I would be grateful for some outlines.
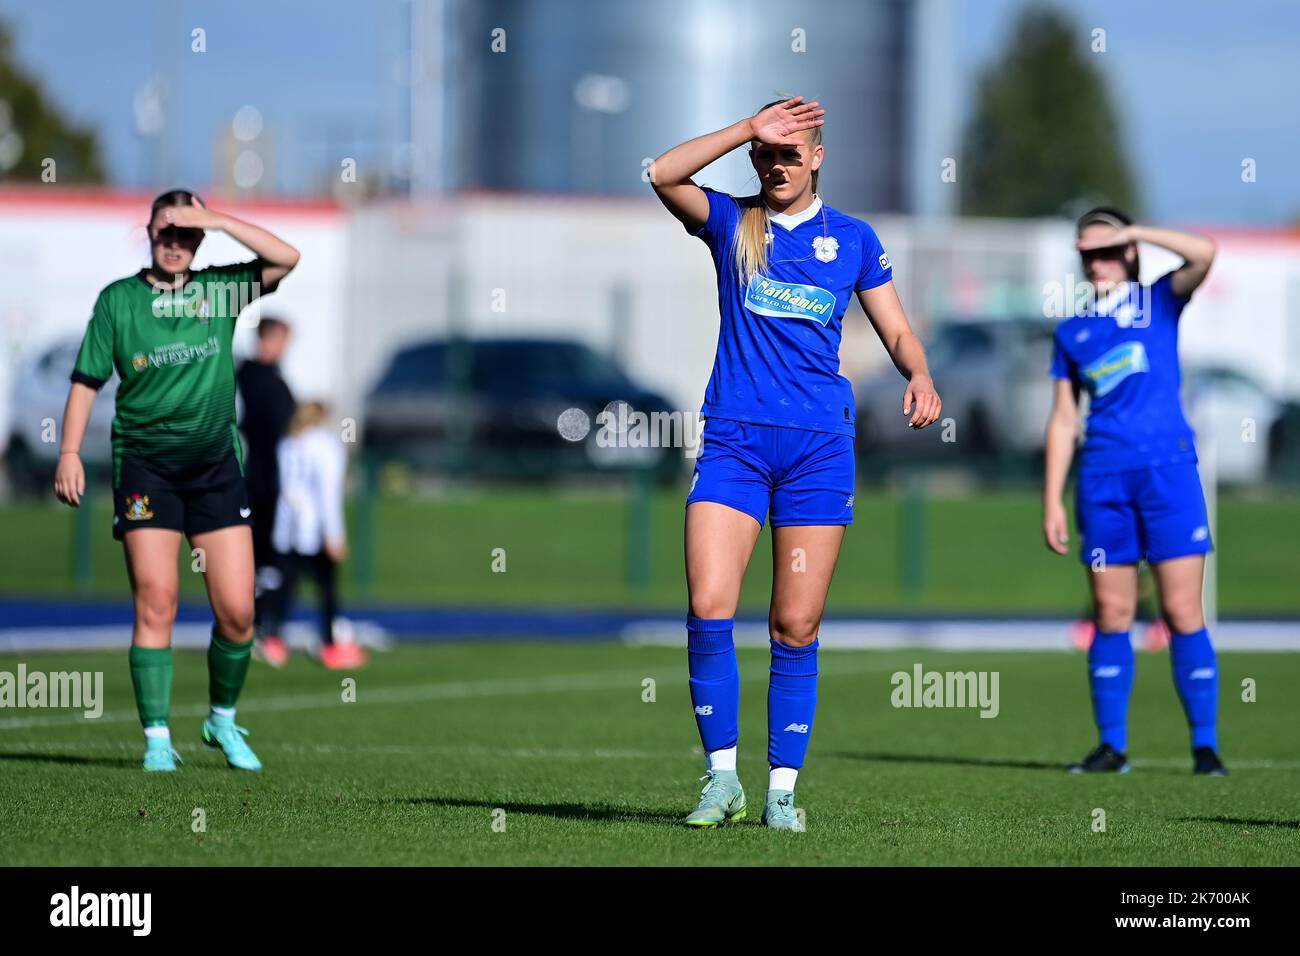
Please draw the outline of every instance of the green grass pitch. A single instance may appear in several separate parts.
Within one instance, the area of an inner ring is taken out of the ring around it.
[[[648,506],[644,583],[634,587],[627,578],[630,526],[628,501],[616,490],[558,492],[547,488],[485,488],[429,497],[383,495],[375,499],[369,536],[355,501],[348,517],[353,553],[343,581],[345,609],[369,602],[393,603],[679,609],[684,598],[682,560],[683,487],[657,492]],[[904,580],[903,499],[896,493],[862,487],[857,495],[855,524],[846,535],[828,605],[833,613],[1027,612],[1077,614],[1086,606],[1086,583],[1077,558],[1050,556],[1041,540],[1039,499],[1035,492],[982,493],[959,497],[934,496],[924,508],[916,582]],[[1226,615],[1300,615],[1300,551],[1282,530],[1300,525],[1300,497],[1251,498],[1223,496],[1216,535],[1219,612]],[[73,594],[74,512],[51,499],[0,505],[0,594],[63,596]],[[112,508],[101,492],[90,512],[88,594],[126,599],[122,548],[108,534]],[[766,611],[771,579],[771,537],[765,530],[757,546],[741,595],[743,610]],[[186,600],[203,601],[203,584],[183,549],[180,582]],[[357,579],[362,553],[373,546],[373,582],[364,587]],[[496,548],[508,555],[508,575],[493,572]]]
[[[1072,653],[945,653],[920,650],[823,652],[819,711],[798,797],[807,815],[807,834],[769,833],[758,824],[765,782],[766,651],[741,650],[742,720],[740,771],[751,806],[749,820],[721,830],[696,832],[679,825],[697,797],[701,764],[680,649],[608,645],[487,644],[409,645],[378,657],[356,676],[356,702],[343,702],[342,678],[300,658],[280,673],[255,664],[238,717],[267,768],[260,776],[233,771],[197,741],[207,682],[203,655],[178,652],[172,727],[185,764],[178,774],[154,776],[139,771],[142,740],[131,697],[125,652],[22,657],[29,670],[103,670],[107,699],[103,718],[87,721],[69,710],[0,710],[0,865],[864,864],[1295,865],[1300,862],[1300,759],[1295,742],[1300,656],[1222,653],[1222,744],[1232,775],[1224,779],[1192,778],[1184,725],[1165,655],[1140,654],[1131,728],[1132,774],[1098,779],[1068,776],[1059,767],[1088,750],[1093,740],[1082,657]],[[1001,714],[985,720],[974,710],[894,709],[889,675],[920,662],[926,669],[998,671]],[[1241,701],[1243,679],[1256,681],[1257,701]],[[20,657],[0,654],[0,670],[15,671]]]

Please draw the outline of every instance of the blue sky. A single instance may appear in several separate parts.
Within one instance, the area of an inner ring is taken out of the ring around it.
[[[394,141],[403,127],[404,98],[392,65],[403,44],[404,5],[398,0],[270,0],[60,0],[46,3],[0,0],[0,16],[12,26],[18,59],[36,74],[65,111],[99,131],[114,181],[150,187],[165,174],[161,159],[134,131],[131,102],[137,89],[157,70],[182,77],[174,96],[182,111],[174,143],[175,177],[200,184],[210,180],[214,131],[246,103],[255,103],[281,135],[276,145],[279,186],[302,189],[294,175],[320,156],[365,155],[378,143]],[[1097,57],[1121,107],[1128,151],[1153,218],[1185,223],[1270,226],[1300,220],[1300,3],[1283,0],[1056,0],[1087,32],[1097,26],[1107,30],[1107,52]],[[950,0],[957,16],[953,36],[963,117],[979,68],[998,53],[1023,0]],[[206,29],[208,52],[191,55],[184,39],[195,24]],[[1241,160],[1256,159],[1258,182],[1241,183]],[[163,43],[163,37],[180,35],[183,43]]]
[[[1184,222],[1266,225],[1300,222],[1300,4],[1289,0],[1059,0],[1054,5],[1068,10],[1086,34],[1096,27],[1106,29],[1107,53],[1096,55],[1121,110],[1127,150],[1149,208],[1154,217]],[[969,94],[980,66],[998,54],[1023,0],[958,0],[960,13],[957,54],[964,90]],[[1256,160],[1257,182],[1241,183],[1241,161],[1248,157]]]

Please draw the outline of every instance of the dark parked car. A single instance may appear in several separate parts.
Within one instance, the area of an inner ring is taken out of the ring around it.
[[[663,397],[634,383],[614,361],[580,342],[536,339],[453,339],[418,344],[400,350],[366,400],[363,448],[378,459],[399,459],[421,470],[489,478],[543,480],[568,475],[622,472],[630,468],[645,468],[663,481],[676,479],[686,467],[681,437],[693,433],[681,412],[674,412]],[[654,426],[636,427],[641,414]]]
[[[1280,412],[1270,429],[1268,437],[1269,469],[1270,477],[1276,482],[1300,488],[1300,402],[1292,400],[1282,404]]]

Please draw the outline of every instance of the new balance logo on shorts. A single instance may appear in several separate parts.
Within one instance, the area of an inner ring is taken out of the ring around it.
[[[809,732],[809,725],[801,723],[792,723],[783,728],[787,732],[792,732],[806,734]]]
[[[1216,669],[1212,667],[1196,668],[1189,675],[1189,680],[1208,679],[1213,679],[1216,674]]]
[[[1121,667],[1117,666],[1103,666],[1093,669],[1093,676],[1099,678],[1112,678],[1120,675],[1121,671]]]
[[[701,716],[708,716],[712,715],[713,711],[712,705],[699,705],[694,708],[695,714]]]

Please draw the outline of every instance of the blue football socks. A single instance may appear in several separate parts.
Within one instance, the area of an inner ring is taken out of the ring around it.
[[[1218,674],[1216,655],[1210,641],[1207,629],[1203,628],[1192,634],[1171,634],[1171,657],[1174,681],[1190,727],[1192,748],[1208,747],[1217,751],[1217,720]]]
[[[734,619],[703,619],[687,615],[689,687],[697,725],[705,753],[736,747],[738,739],[739,694],[739,674],[733,638]]]
[[[801,768],[807,752],[817,702],[817,656],[819,645],[817,640],[804,647],[790,647],[771,639],[771,661],[768,706],[769,738],[769,765],[774,768]]]
[[[1120,753],[1127,753],[1127,714],[1135,673],[1133,648],[1128,631],[1107,633],[1098,630],[1088,652],[1088,668],[1094,715],[1102,744],[1108,744]]]

